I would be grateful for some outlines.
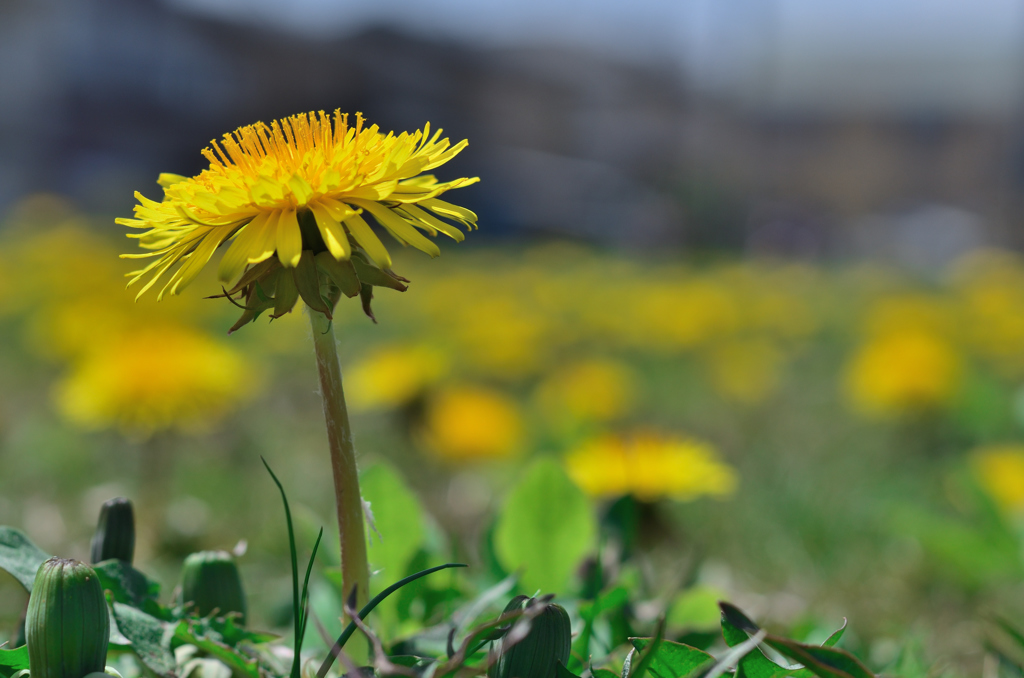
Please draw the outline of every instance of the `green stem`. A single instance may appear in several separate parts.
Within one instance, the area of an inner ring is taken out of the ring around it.
[[[353,587],[357,587],[357,610],[367,603],[369,590],[369,574],[363,516],[362,498],[360,494],[352,434],[342,386],[342,376],[331,321],[322,313],[308,308],[310,317],[329,443],[340,537],[343,590],[346,599]]]

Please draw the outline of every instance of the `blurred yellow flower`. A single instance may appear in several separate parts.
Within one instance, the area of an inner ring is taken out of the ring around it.
[[[1017,514],[1024,513],[1024,443],[1010,443],[984,447],[974,451],[971,456],[971,464],[980,484],[1003,510]]]
[[[135,219],[118,219],[116,223],[145,231],[135,237],[152,253],[125,256],[135,258],[155,257],[155,261],[135,273],[130,284],[149,276],[138,295],[142,294],[176,263],[183,262],[158,294],[176,294],[194,279],[222,243],[232,241],[220,262],[218,272],[221,282],[232,283],[248,266],[276,258],[272,264],[293,270],[300,266],[303,250],[328,251],[336,261],[348,261],[356,246],[383,271],[391,269],[391,257],[363,216],[369,214],[400,243],[436,256],[440,253],[436,244],[419,231],[435,236],[440,232],[460,241],[464,234],[444,218],[470,229],[476,225],[476,214],[437,198],[444,192],[477,182],[478,178],[461,178],[442,183],[426,172],[447,162],[468,145],[464,140],[452,146],[439,130],[431,136],[429,126],[411,133],[383,134],[376,125],[365,128],[361,113],[350,127],[348,115],[335,110],[332,118],[322,111],[239,128],[202,152],[211,165],[195,178],[164,174],[157,180],[164,188],[164,198],[159,203],[136,193]],[[302,278],[296,279],[302,293]]]
[[[973,253],[958,263],[954,273],[956,288],[964,306],[965,318],[964,325],[968,339],[977,350],[1007,376],[1018,377],[1024,375],[1024,263],[1016,253],[988,250]]]
[[[855,407],[868,414],[891,415],[947,403],[955,394],[962,372],[961,358],[955,347],[941,336],[925,330],[906,329],[889,332],[871,339],[858,350],[847,365],[845,387]]]
[[[735,470],[719,460],[713,447],[707,443],[691,439],[665,436],[646,432],[640,432],[627,437],[607,435],[590,441],[567,456],[566,465],[570,476],[587,493],[597,497],[611,497],[630,494],[643,501],[654,501],[663,497],[687,502],[704,495],[724,498],[734,493],[737,482]]]
[[[178,325],[152,326],[123,335],[119,340],[95,347],[76,362],[70,374],[57,386],[54,396],[59,409],[71,421],[88,428],[115,427],[127,433],[144,434],[171,427],[187,430],[203,430],[251,394],[255,385],[251,370],[234,350],[198,331]]]
[[[446,461],[457,462],[506,457],[515,453],[522,438],[522,423],[520,414],[515,402],[500,392],[483,387],[466,385],[450,387],[436,394],[428,404],[425,419],[424,442],[437,456]]]
[[[447,373],[447,359],[439,350],[425,345],[413,346],[396,346],[379,347],[349,369],[346,378],[351,394],[350,403],[354,409],[366,410],[401,406],[410,401]]]
[[[622,330],[628,333],[634,345],[668,349],[691,348],[733,332],[741,320],[737,301],[731,290],[721,283],[708,279],[694,279],[680,282],[657,281],[642,290],[636,290],[633,298],[625,310],[630,314],[621,325]]]
[[[554,419],[563,418],[588,421],[607,421],[625,414],[633,404],[635,392],[634,375],[626,364],[606,359],[591,359],[570,364],[554,372],[540,383],[535,394],[537,404],[547,417]]]
[[[760,403],[777,389],[784,360],[784,354],[772,341],[762,338],[750,338],[747,339],[726,340],[709,347],[706,355],[712,383],[716,391],[728,398],[743,403]]]

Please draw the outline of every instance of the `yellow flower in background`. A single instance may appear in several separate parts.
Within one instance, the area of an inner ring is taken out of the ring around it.
[[[350,401],[353,408],[363,410],[397,407],[406,404],[421,393],[428,386],[436,382],[447,373],[447,359],[440,351],[431,347],[421,346],[389,346],[376,349],[352,367],[347,373],[346,379],[352,395]]]
[[[911,331],[924,332],[943,337],[953,337],[959,330],[959,318],[954,304],[949,300],[921,294],[893,294],[876,301],[869,310],[865,322],[867,333],[874,336]]]
[[[158,295],[179,293],[209,261],[220,244],[231,242],[217,269],[221,282],[231,283],[249,266],[276,258],[266,268],[298,268],[304,250],[328,250],[336,261],[349,261],[355,246],[384,272],[392,267],[390,255],[364,217],[370,215],[399,242],[437,257],[440,249],[420,231],[436,237],[438,231],[460,241],[465,235],[445,218],[470,229],[476,225],[475,213],[438,199],[443,192],[475,183],[478,178],[461,178],[442,183],[426,172],[447,162],[468,145],[464,140],[452,146],[439,130],[431,136],[429,126],[411,133],[383,134],[376,125],[365,127],[362,115],[357,113],[354,126],[340,110],[329,116],[322,111],[239,128],[203,151],[211,166],[193,179],[164,173],[158,178],[165,195],[160,203],[136,193],[135,219],[118,219],[116,223],[145,231],[136,237],[150,253],[124,256],[135,258],[155,257],[155,261],[133,275],[130,285],[149,275],[140,296],[177,263],[181,262]]]
[[[571,364],[556,371],[540,383],[535,394],[536,403],[546,416],[553,418],[567,417],[574,420],[605,421],[618,417],[629,411],[635,398],[635,377],[628,366],[620,362],[604,359],[592,359]]]
[[[894,331],[872,338],[857,351],[847,366],[845,385],[853,404],[866,414],[897,415],[907,411],[946,404],[954,396],[959,385],[962,369],[962,360],[956,348],[943,337],[925,330],[906,329]]]
[[[152,326],[126,334],[116,341],[95,348],[76,361],[71,372],[56,388],[55,399],[61,412],[72,421],[87,428],[115,427],[126,433],[143,434],[172,427],[188,430],[204,429],[253,393],[255,385],[251,370],[237,352],[197,330],[176,325]]]
[[[87,222],[61,202],[42,196],[29,201],[20,209],[32,228],[7,231],[0,253],[0,269],[17,283],[19,304],[8,309],[24,315],[27,346],[32,352],[65,365],[68,370],[54,390],[54,399],[60,413],[76,424],[90,429],[113,427],[137,436],[168,428],[194,429],[207,427],[255,394],[258,384],[238,352],[209,337],[196,321],[217,312],[215,306],[201,300],[181,299],[156,311],[156,301],[145,300],[135,303],[123,293],[124,262],[118,261],[114,245],[90,230]]]
[[[965,319],[965,333],[972,346],[992,362],[1005,375],[1016,378],[1024,375],[1024,264],[1018,254],[1002,251],[984,250],[967,256],[957,264],[953,277],[957,292],[964,307]]]
[[[1024,513],[1024,444],[1011,443],[984,447],[974,451],[971,456],[971,465],[981,486],[1004,511],[1017,514]]]
[[[772,341],[762,338],[727,340],[709,347],[706,356],[712,384],[720,394],[735,401],[751,404],[761,402],[777,390],[785,357],[783,353]]]
[[[719,459],[714,449],[710,444],[697,440],[640,432],[630,436],[604,436],[590,441],[567,456],[566,465],[570,476],[588,494],[598,497],[612,497],[630,494],[643,501],[654,501],[662,498],[689,501],[702,496],[725,497],[734,493],[737,482],[735,471]]]
[[[453,386],[440,392],[429,402],[426,412],[424,437],[426,444],[437,456],[446,461],[459,462],[507,457],[517,452],[522,436],[523,423],[515,401],[498,391],[478,386]]]
[[[654,280],[648,289],[636,290],[635,297],[626,309],[630,314],[627,321],[621,323],[622,329],[630,334],[633,345],[658,347],[667,349],[690,348],[717,339],[734,331],[740,322],[740,314],[736,298],[730,289],[716,281],[705,279],[698,279],[681,282],[669,283]]]

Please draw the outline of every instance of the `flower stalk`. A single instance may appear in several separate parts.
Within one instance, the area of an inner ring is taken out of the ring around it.
[[[368,602],[369,585],[369,572],[363,514],[362,498],[360,493],[352,433],[342,385],[342,375],[331,321],[321,312],[308,308],[311,325],[328,436],[339,529],[343,588],[346,598],[357,586],[357,610]]]

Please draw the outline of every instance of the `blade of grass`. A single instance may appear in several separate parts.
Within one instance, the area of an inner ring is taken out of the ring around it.
[[[297,556],[292,519],[289,505],[284,488],[279,480],[270,467],[267,461],[261,455],[261,460],[277,486],[281,495],[284,507],[288,532],[293,588],[293,611],[295,631],[294,654],[292,666],[290,674],[291,678],[300,678],[301,659],[300,654],[302,639],[303,623],[298,581],[298,569]]]
[[[296,656],[301,656],[301,646],[304,641],[309,615],[308,602],[308,584],[314,560],[323,536],[323,528],[320,529],[308,562],[301,593],[301,602],[300,606],[302,611],[301,630],[297,637],[297,646],[295,652]]]
[[[448,568],[461,567],[468,567],[464,564],[454,563],[447,563],[435,567],[420,571],[397,582],[388,587],[366,604],[359,612],[360,619],[364,619],[375,607],[392,593],[409,583],[434,572]],[[349,622],[333,646],[317,673],[318,678],[324,678],[334,662],[335,658],[355,631],[357,627],[354,622]]]

